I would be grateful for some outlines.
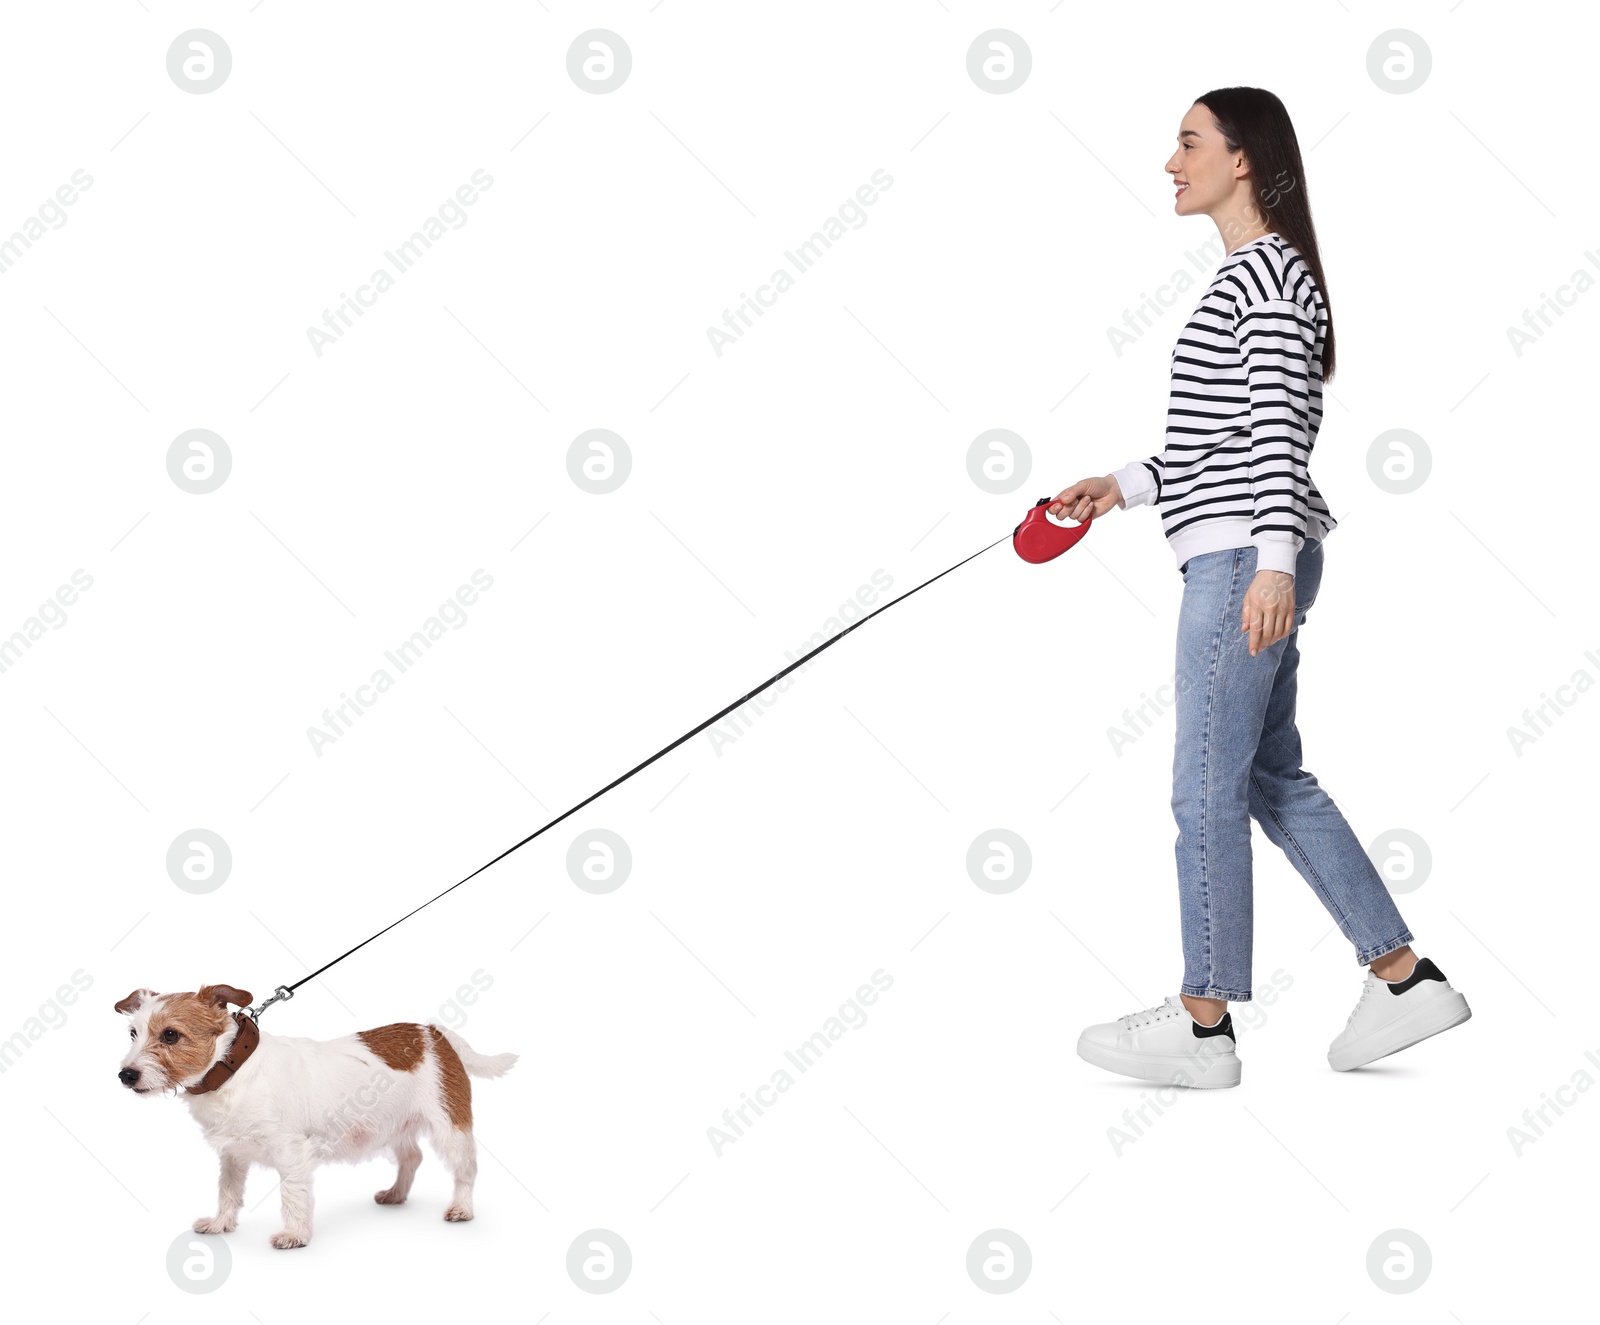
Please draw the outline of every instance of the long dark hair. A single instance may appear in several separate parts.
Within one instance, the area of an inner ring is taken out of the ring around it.
[[[1195,104],[1206,106],[1230,151],[1243,151],[1251,166],[1259,206],[1268,224],[1298,251],[1311,271],[1321,294],[1328,315],[1323,360],[1323,381],[1332,381],[1335,368],[1335,342],[1331,304],[1316,239],[1301,155],[1293,125],[1281,100],[1268,90],[1251,87],[1232,87],[1213,90],[1196,99]]]

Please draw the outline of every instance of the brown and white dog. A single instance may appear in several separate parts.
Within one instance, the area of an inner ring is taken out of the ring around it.
[[[140,988],[114,1006],[129,1018],[131,1045],[117,1075],[137,1095],[179,1092],[221,1159],[218,1211],[194,1222],[195,1231],[214,1235],[236,1229],[248,1169],[253,1163],[276,1169],[280,1177],[284,1228],[270,1239],[275,1248],[305,1247],[312,1232],[312,1174],[320,1164],[391,1154],[399,1168],[393,1185],[374,1196],[380,1205],[405,1202],[422,1156],[417,1140],[425,1133],[454,1178],[454,1194],[443,1218],[453,1222],[473,1219],[472,1194],[477,1169],[468,1076],[497,1078],[512,1068],[517,1054],[480,1055],[455,1033],[435,1025],[393,1024],[327,1041],[262,1034],[247,1013],[229,1014],[227,1004],[248,1007],[253,995],[226,985],[205,985],[196,992],[165,993]]]

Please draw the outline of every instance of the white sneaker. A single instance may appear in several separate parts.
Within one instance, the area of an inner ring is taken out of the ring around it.
[[[1332,1042],[1327,1058],[1335,1071],[1348,1071],[1410,1047],[1427,1038],[1465,1022],[1473,1015],[1463,995],[1453,989],[1432,960],[1424,957],[1415,963],[1412,973],[1402,981],[1385,982],[1368,970],[1361,997],[1343,1030]]]
[[[1076,1051],[1083,1060],[1107,1070],[1138,1079],[1199,1088],[1219,1088],[1239,1085],[1241,1072],[1230,1013],[1225,1012],[1219,1022],[1209,1028],[1196,1022],[1176,994],[1161,1005],[1121,1017],[1118,1021],[1090,1026],[1082,1032]]]

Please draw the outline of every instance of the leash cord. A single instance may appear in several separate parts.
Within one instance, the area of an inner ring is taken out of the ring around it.
[[[293,984],[282,988],[275,998],[292,996],[293,992],[373,941],[515,852],[717,722],[884,611],[900,603],[1013,536],[1008,534],[882,605],[761,683],[746,694],[656,752],[617,778],[533,832],[462,879],[357,945]]]

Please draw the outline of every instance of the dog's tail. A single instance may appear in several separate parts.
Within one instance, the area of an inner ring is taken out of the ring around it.
[[[496,1055],[485,1055],[477,1053],[462,1037],[445,1027],[436,1026],[456,1052],[469,1076],[483,1078],[497,1078],[508,1072],[517,1060],[519,1056],[510,1052]]]

